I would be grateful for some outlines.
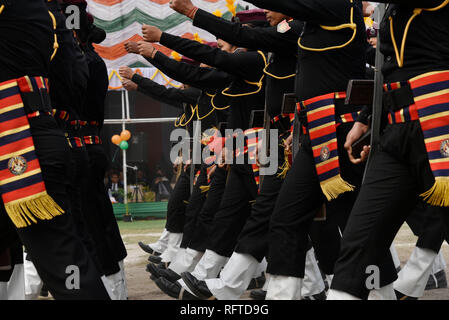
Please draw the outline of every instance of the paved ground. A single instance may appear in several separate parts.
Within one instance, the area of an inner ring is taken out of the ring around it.
[[[162,229],[163,224],[160,222],[159,227],[148,230],[139,229],[133,230],[129,230],[120,223],[120,226],[123,231],[122,235],[128,250],[128,256],[125,262],[129,294],[129,299],[136,300],[173,300],[159,290],[159,289],[149,277],[149,273],[144,270],[147,263],[148,254],[141,250],[137,243],[139,240],[148,243],[156,241]],[[398,234],[395,243],[402,265],[404,265],[411,253],[415,245],[416,238],[405,224]],[[426,291],[423,300],[449,300],[449,289],[438,289],[436,290]],[[445,242],[442,249],[446,260],[449,262],[449,247]],[[248,292],[241,298],[248,299]],[[449,276],[449,268],[446,268],[446,272]]]

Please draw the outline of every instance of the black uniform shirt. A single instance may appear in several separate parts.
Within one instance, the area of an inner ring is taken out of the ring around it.
[[[285,32],[279,32],[277,27],[250,27],[244,26],[239,23],[234,23],[220,18],[203,10],[199,9],[195,15],[193,22],[194,25],[210,32],[218,38],[233,44],[234,45],[251,49],[268,51],[273,53],[269,62],[268,73],[280,77],[296,74],[297,53],[298,49],[297,40],[303,29],[303,23],[298,20],[294,20],[289,23],[291,29]],[[268,111],[271,117],[275,117],[281,113],[282,109],[283,93],[290,93],[294,91],[294,76],[287,79],[279,80],[272,76],[267,74],[266,87],[267,94],[266,97]]]
[[[428,72],[443,70],[449,70],[449,5],[439,11],[431,12],[424,11],[414,19],[410,26],[405,46],[404,66],[399,68],[393,46],[390,30],[390,24],[389,17],[393,17],[393,28],[395,37],[399,52],[404,34],[405,27],[413,13],[414,8],[433,8],[439,6],[444,0],[394,0],[390,1],[377,1],[395,3],[388,7],[386,14],[381,24],[381,51],[384,55],[385,59],[384,65],[382,70],[386,81],[403,81]]]
[[[187,103],[191,105],[195,106],[200,94],[200,90],[192,87],[186,89],[168,88],[155,82],[152,80],[141,76],[137,74],[133,74],[132,81],[138,85],[138,91],[155,99],[162,102],[173,106],[178,108],[182,108],[183,103]]]
[[[54,58],[50,64],[49,82],[51,99],[53,108],[59,110],[68,111],[70,115],[70,120],[79,120],[83,115],[83,108],[85,103],[89,73],[88,66],[83,53],[75,39],[72,30],[67,29],[65,24],[66,18],[57,2],[47,2],[48,9],[55,15],[57,26],[56,32],[58,39],[59,48]]]
[[[250,115],[252,110],[263,110],[264,104],[264,86],[263,82],[259,91],[257,86],[247,82],[259,82],[263,76],[263,69],[266,65],[262,56],[267,56],[254,51],[247,51],[240,50],[235,53],[227,53],[217,48],[213,48],[195,41],[190,40],[163,33],[159,43],[193,59],[218,68],[235,76],[234,80],[227,91],[228,94],[239,95],[231,98],[231,106],[228,121],[228,128],[235,129],[239,128],[243,130],[247,129],[249,126]]]
[[[89,77],[87,89],[87,95],[83,112],[84,116],[83,120],[92,121],[97,121],[102,126],[104,119],[104,106],[109,84],[107,69],[106,65],[103,60],[95,51],[92,45],[87,45],[83,47],[89,70]]]
[[[357,26],[357,32],[353,41],[344,48],[320,52],[305,50],[300,50],[299,63],[300,72],[298,72],[296,94],[301,101],[320,95],[338,91],[346,91],[349,79],[365,79],[365,65],[366,31],[360,6],[354,5],[354,22]],[[302,37],[302,45],[311,48],[323,48],[342,45],[350,40],[354,31],[350,29],[345,29],[338,31],[323,30],[319,25],[332,26],[349,23],[351,6],[350,0],[247,0],[259,7],[283,13],[306,23]]]
[[[53,49],[54,34],[51,19],[45,4],[41,1],[19,0],[10,1],[10,5],[6,6],[2,14],[0,14],[0,82],[21,77],[26,75],[33,76],[42,76],[47,77],[50,60]]]
[[[185,89],[169,88],[159,84],[150,79],[141,76],[137,74],[133,74],[132,81],[138,85],[138,91],[156,100],[173,106],[182,110],[185,115],[185,121],[192,119],[187,125],[187,129],[192,136],[193,131],[192,122],[195,118],[192,118],[192,110],[196,105],[201,93],[199,89],[191,87]]]

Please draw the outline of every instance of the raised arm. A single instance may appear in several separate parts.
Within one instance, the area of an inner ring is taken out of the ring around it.
[[[246,52],[230,53],[200,43],[196,41],[179,37],[163,32],[156,27],[152,26],[144,25],[142,29],[145,40],[151,42],[157,42],[195,60],[203,63],[212,66],[244,79],[252,81],[258,81],[259,75],[258,70],[262,70],[265,66],[264,59],[256,52]]]
[[[228,86],[233,81],[233,76],[223,71],[211,68],[195,66],[187,63],[177,61],[168,57],[164,54],[153,47],[151,43],[142,41],[138,44],[137,48],[138,52],[134,52],[140,54],[154,66],[171,78],[181,82],[203,90],[214,89],[222,89]]]
[[[253,4],[258,7],[284,13],[289,16],[298,19],[302,21],[313,22],[320,24],[326,24],[335,25],[349,22],[349,14],[351,5],[350,0],[248,0],[246,1]],[[180,13],[192,18],[197,8],[192,4],[191,0],[172,0],[170,7]]]
[[[266,51],[283,53],[290,52],[296,53],[297,47],[297,40],[302,30],[303,22],[295,21],[290,22],[292,29],[284,33],[277,32],[277,27],[256,27],[252,28],[243,26],[239,23],[234,23],[218,17],[198,8],[193,20],[193,25],[203,29],[213,34],[218,38],[238,46],[254,49],[258,49]]]
[[[388,0],[390,1],[384,0],[378,0],[374,2],[382,3],[386,3],[397,4],[405,5],[410,7],[419,8],[433,8],[438,6],[444,2],[443,0]]]
[[[200,92],[198,89],[189,90],[185,89],[185,90],[173,88],[168,88],[155,82],[150,79],[141,76],[135,73],[130,80],[137,84],[137,90],[142,93],[154,99],[173,106],[182,108],[182,103],[187,103],[195,105],[198,98],[199,98]]]

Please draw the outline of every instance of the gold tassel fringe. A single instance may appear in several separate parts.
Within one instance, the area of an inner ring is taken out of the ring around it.
[[[436,177],[434,185],[427,191],[419,195],[424,198],[425,201],[431,205],[436,206],[445,207],[449,207],[449,177]]]
[[[210,187],[210,185],[204,185],[206,186],[201,186],[199,187],[201,191],[201,193],[204,193],[209,191]]]
[[[290,152],[287,152],[285,149],[284,152],[284,162],[282,166],[278,168],[282,171],[277,175],[278,178],[285,179],[286,176],[291,166],[289,162],[289,156]]]
[[[62,215],[65,211],[45,192],[22,201],[18,201],[10,204],[6,204],[5,208],[10,218],[16,227],[19,228],[27,227],[33,223],[36,224],[37,222],[36,218],[40,220],[50,220],[57,216]]]
[[[328,201],[330,201],[337,198],[340,194],[351,191],[354,191],[355,187],[342,179],[340,175],[340,174],[323,182],[321,182],[321,188]]]

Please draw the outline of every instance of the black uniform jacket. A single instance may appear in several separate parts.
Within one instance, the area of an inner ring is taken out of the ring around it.
[[[68,112],[70,116],[70,120],[79,120],[83,115],[83,109],[85,104],[89,75],[89,70],[87,62],[84,55],[75,39],[72,30],[66,29],[66,18],[57,2],[47,2],[48,8],[56,18],[57,26],[56,33],[59,47],[53,59],[50,64],[49,83],[50,89],[50,96],[53,108],[59,110]]]
[[[352,79],[365,79],[365,65],[366,31],[360,6],[347,0],[247,0],[259,7],[285,13],[287,15],[305,22],[304,32],[301,38],[301,45],[311,49],[321,49],[343,45],[351,39],[353,34],[353,29],[344,29],[335,31],[325,30],[319,26],[335,26],[350,23],[351,7],[355,7],[353,21],[357,26],[354,40],[348,45],[338,49],[323,51],[305,50],[301,49],[299,56],[299,70],[296,91],[299,99],[303,100],[324,94],[340,91],[346,91],[348,81]]]
[[[106,64],[104,62],[102,58],[96,52],[91,44],[83,46],[84,51],[89,70],[89,77],[87,89],[87,95],[83,112],[84,114],[84,120],[89,121],[98,121],[100,129],[102,127],[104,120],[104,108],[109,82]]]
[[[230,85],[229,89],[225,89],[227,95],[232,97],[230,104],[231,106],[228,119],[228,128],[235,129],[239,128],[243,130],[247,129],[249,126],[250,115],[252,110],[262,110],[264,106],[264,85],[263,81],[264,77],[263,70],[266,64],[266,54],[253,51],[248,52],[241,50],[231,54],[198,42],[163,33],[159,43],[195,60],[217,68],[235,76],[234,80]],[[260,83],[259,87],[253,83]]]
[[[48,71],[51,55],[53,51],[54,32],[52,22],[47,9],[43,1],[16,0],[7,2],[3,1],[0,4],[7,4],[0,16],[0,82],[21,77],[26,75],[33,76],[41,76],[48,77]]]
[[[227,108],[223,110],[217,109],[211,113],[213,99],[215,105],[220,108],[229,105],[230,98],[225,96],[221,95],[221,91],[231,84],[235,77],[228,73],[215,68],[205,67],[201,67],[177,61],[168,57],[161,52],[157,52],[153,59],[147,58],[148,61],[168,76],[178,81],[200,89],[202,92],[198,104],[199,115],[201,119],[203,129],[213,126],[217,126],[221,122],[226,122],[229,113]]]
[[[159,84],[150,79],[141,76],[137,74],[133,74],[132,81],[138,85],[138,91],[156,100],[173,106],[182,110],[182,114],[181,115],[185,113],[185,120],[194,119],[192,116],[192,109],[196,106],[201,93],[199,89],[191,87],[185,89],[169,88]],[[186,128],[191,135],[193,131],[192,122],[190,122]],[[193,117],[195,117],[194,113]]]
[[[234,23],[218,17],[203,10],[199,9],[195,15],[193,22],[194,25],[210,32],[218,38],[238,46],[256,50],[268,51],[273,53],[269,59],[269,64],[266,75],[266,91],[267,93],[266,98],[267,108],[271,118],[281,114],[283,97],[284,93],[292,93],[294,90],[294,82],[296,70],[298,46],[297,41],[303,29],[303,23],[298,20],[289,21],[290,30],[283,32],[278,31],[278,27],[256,27],[252,28],[243,26],[239,23]],[[286,79],[277,79],[273,76],[282,77],[293,75],[293,76]]]
[[[389,18],[392,17],[394,34],[399,51],[404,34],[404,31],[407,23],[413,14],[414,8],[434,8],[443,3],[443,0],[395,0],[391,1],[376,1],[379,2],[387,2],[392,3],[387,9],[386,13],[380,27],[381,45],[381,51],[385,56],[384,65],[382,70],[385,81],[400,81],[407,80],[421,74],[433,71],[449,70],[449,5],[438,11],[430,12],[424,11],[414,19],[410,26],[406,41],[405,47],[404,66],[399,68],[393,46]]]

